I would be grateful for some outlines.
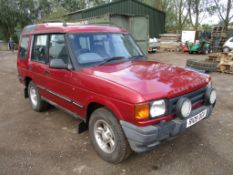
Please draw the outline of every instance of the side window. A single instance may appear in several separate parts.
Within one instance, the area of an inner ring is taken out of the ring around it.
[[[24,36],[21,41],[19,51],[19,56],[18,54],[19,59],[26,59],[27,57],[28,52],[28,48],[30,37],[28,36]]]
[[[232,42],[233,42],[233,38],[229,41]]]
[[[31,60],[40,62],[45,63],[49,62],[48,61],[47,52],[47,45],[48,35],[35,35],[34,40],[33,48],[32,52],[32,56]]]
[[[49,50],[49,60],[56,59],[60,59],[64,61],[64,63],[68,63],[68,56],[67,47],[66,49],[64,34],[52,34],[51,36],[50,34]]]

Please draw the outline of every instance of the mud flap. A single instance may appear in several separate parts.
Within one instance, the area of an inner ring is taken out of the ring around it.
[[[27,98],[29,97],[28,92],[28,88],[25,87],[24,90],[24,97]]]
[[[82,121],[79,123],[78,132],[80,134],[88,130],[88,124],[84,121]]]

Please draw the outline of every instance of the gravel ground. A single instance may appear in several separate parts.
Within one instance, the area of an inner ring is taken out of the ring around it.
[[[18,82],[16,66],[16,57],[15,53],[5,52],[0,52],[0,98],[1,102],[0,109],[0,175],[10,175],[14,174],[21,175],[35,175],[39,174],[44,175],[64,175],[83,174],[88,175],[95,174],[99,175],[110,174],[118,175],[131,174],[155,175],[160,174],[183,175],[193,174],[194,175],[204,175],[208,174],[219,175],[233,175],[233,104],[232,100],[233,94],[233,75],[222,74],[218,73],[212,73],[213,82],[218,92],[218,101],[212,117],[189,129],[189,130],[172,141],[166,142],[156,149],[150,152],[138,155],[134,154],[127,160],[120,164],[114,165],[108,163],[99,158],[91,146],[87,132],[81,134],[77,134],[77,127],[79,122],[60,110],[52,108],[45,112],[39,113],[32,111],[28,100],[25,100],[23,96],[23,86]],[[159,53],[150,55],[151,59],[172,64],[183,67],[187,58],[195,58],[204,59],[203,55],[191,55],[171,52],[173,53]]]

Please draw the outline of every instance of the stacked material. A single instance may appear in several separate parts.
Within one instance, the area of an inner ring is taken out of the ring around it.
[[[214,27],[211,34],[211,40],[213,51],[218,52],[216,51],[220,51],[222,50],[222,46],[223,46],[227,38],[227,35],[224,28],[222,27]]]
[[[160,36],[160,42],[173,42],[171,41],[176,42],[180,41],[181,37],[181,34],[175,34],[169,33],[167,34],[162,34],[158,35]]]
[[[160,34],[160,40],[159,38],[160,44],[160,50],[167,51],[176,51],[180,44],[181,35],[179,34],[174,34],[171,33],[167,34]]]
[[[232,74],[233,72],[233,53],[231,52],[229,53],[217,53],[209,55],[209,58],[207,58],[207,61],[211,61],[219,64],[217,66],[217,71],[224,73],[227,73]]]

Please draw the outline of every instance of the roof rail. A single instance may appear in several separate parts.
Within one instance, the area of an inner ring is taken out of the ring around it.
[[[66,21],[59,19],[55,19],[51,20],[41,21],[44,23],[62,23],[64,27],[68,26]]]

